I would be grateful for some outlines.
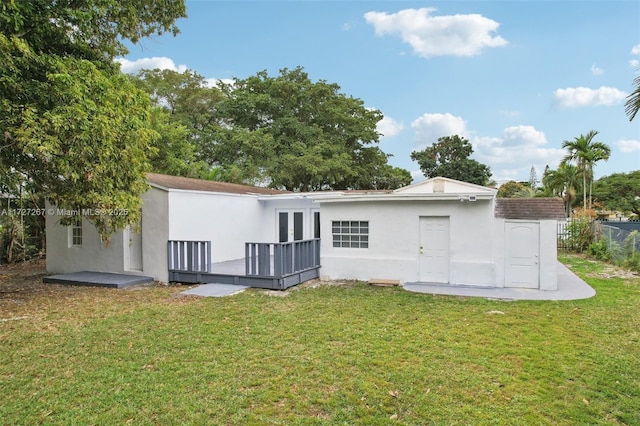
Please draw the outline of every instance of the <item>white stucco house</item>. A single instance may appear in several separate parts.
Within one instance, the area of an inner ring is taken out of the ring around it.
[[[333,191],[309,193],[295,193],[241,185],[154,174],[148,174],[151,189],[143,195],[141,232],[121,231],[113,235],[108,245],[101,241],[96,230],[85,220],[72,226],[62,226],[55,215],[47,215],[47,270],[55,274],[87,270],[146,275],[160,281],[240,283],[257,287],[283,289],[312,278],[369,280],[378,279],[490,287],[521,287],[553,290],[557,288],[556,220],[564,219],[562,200],[547,198],[521,199],[498,199],[493,189],[444,178],[434,178],[393,191]]]

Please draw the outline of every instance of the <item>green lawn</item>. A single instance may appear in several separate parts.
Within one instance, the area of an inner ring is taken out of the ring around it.
[[[597,290],[597,297],[581,301],[506,302],[408,293],[398,288],[370,287],[364,284],[305,287],[280,298],[256,289],[223,299],[175,297],[182,288],[171,286],[129,290],[117,290],[33,285],[29,291],[10,285],[17,280],[41,280],[41,275],[17,278],[14,272],[0,269],[0,424],[284,424],[445,424],[566,425],[585,424],[640,424],[640,277],[614,277],[609,266],[572,256],[561,259]]]

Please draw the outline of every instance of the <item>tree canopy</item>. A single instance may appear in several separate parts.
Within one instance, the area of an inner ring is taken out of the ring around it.
[[[440,137],[437,142],[421,151],[413,151],[411,154],[411,159],[417,161],[425,177],[431,178],[440,176],[476,184],[481,185],[488,185],[491,175],[490,168],[468,157],[474,152],[472,146],[468,140],[457,135]]]
[[[114,230],[139,221],[140,194],[147,188],[144,174],[149,169],[148,156],[154,153],[153,143],[157,137],[149,123],[150,103],[148,97],[132,85],[113,61],[114,55],[126,53],[125,40],[136,42],[142,37],[165,32],[176,33],[175,19],[185,16],[184,0],[43,0],[21,1],[11,0],[0,5],[0,94],[0,127],[2,131],[0,150],[0,181],[3,185],[2,191],[11,193],[24,184],[31,191],[43,194],[59,207],[66,209],[85,209],[97,213],[88,217],[106,239]],[[113,211],[129,214],[111,215]]]
[[[593,187],[593,195],[595,199],[608,209],[615,211],[630,212],[640,217],[640,170],[627,173],[618,173],[603,177],[595,181]]]

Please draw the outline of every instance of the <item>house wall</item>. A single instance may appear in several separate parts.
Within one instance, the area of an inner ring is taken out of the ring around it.
[[[167,243],[169,239],[169,192],[156,188],[152,188],[142,195],[143,204],[141,229],[142,235],[142,251],[143,275],[152,276],[156,280],[163,282],[168,282]],[[127,271],[127,273],[136,273],[133,271]]]
[[[262,207],[255,196],[191,191],[171,190],[169,194],[169,207],[168,240],[188,240],[211,241],[212,247],[212,262],[218,262],[243,258],[245,253],[245,242],[255,241],[257,237],[263,232],[263,224],[261,219]],[[163,246],[166,258],[166,239]]]
[[[251,241],[256,242],[278,242],[278,213],[282,211],[299,211],[303,212],[304,228],[304,239],[309,239],[313,238],[313,212],[320,210],[320,205],[315,203],[311,199],[301,195],[300,198],[275,198],[263,199],[260,201],[261,209],[260,221],[261,219],[260,233]]]
[[[60,219],[64,216],[56,214],[47,214],[45,220],[47,236],[46,240],[47,266],[47,271],[51,273],[66,273],[90,270],[100,272],[113,272],[120,273],[124,272],[124,259],[123,250],[125,235],[124,231],[118,231],[111,236],[108,243],[102,242],[96,228],[87,220],[83,218],[82,229],[82,246],[71,246],[69,236],[69,227],[60,224]],[[47,203],[47,212],[58,212],[57,208]]]
[[[490,200],[479,200],[475,202],[443,201],[411,201],[396,200],[390,201],[322,203],[321,217],[322,257],[321,275],[325,278],[335,278],[368,280],[374,278],[397,279],[403,282],[419,281],[418,265],[420,246],[419,224],[421,216],[449,217],[450,246],[449,250],[450,264],[449,273],[451,284],[479,285],[483,286],[496,285],[497,275],[495,264],[493,204]],[[335,220],[369,220],[369,248],[333,248],[331,223]]]
[[[557,273],[557,220],[540,220],[540,268],[539,277],[541,290],[558,290]]]

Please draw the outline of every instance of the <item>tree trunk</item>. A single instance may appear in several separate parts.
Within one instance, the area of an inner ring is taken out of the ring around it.
[[[587,193],[586,189],[587,183],[586,174],[586,170],[583,170],[583,208],[586,212],[587,206],[587,199],[586,195]]]

